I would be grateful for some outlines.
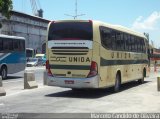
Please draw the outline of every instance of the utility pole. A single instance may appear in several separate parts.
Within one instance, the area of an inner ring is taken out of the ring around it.
[[[78,6],[77,8],[78,4],[77,6],[77,0],[75,0],[75,15],[65,14],[63,15],[74,17],[72,18],[77,19],[78,16],[84,16],[86,14],[78,14]]]

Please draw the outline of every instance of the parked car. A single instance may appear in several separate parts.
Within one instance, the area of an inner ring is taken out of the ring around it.
[[[46,64],[46,54],[36,54],[36,56],[34,57],[41,59],[42,59],[43,66],[44,65]]]
[[[38,58],[28,58],[27,61],[27,65],[26,63],[27,67],[39,66],[43,65],[43,63],[42,59]]]

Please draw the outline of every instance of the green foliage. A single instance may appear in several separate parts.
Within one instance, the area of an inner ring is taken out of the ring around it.
[[[3,16],[7,17],[9,20],[10,16],[10,10],[14,9],[13,8],[12,4],[12,0],[0,0],[0,12],[1,12]]]

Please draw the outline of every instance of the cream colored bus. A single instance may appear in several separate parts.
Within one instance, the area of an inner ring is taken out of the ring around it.
[[[142,84],[146,75],[148,63],[147,48],[147,42],[146,37],[142,34],[133,31],[124,27],[109,24],[97,21],[85,20],[64,20],[62,21],[54,21],[49,24],[48,29],[48,37],[46,46],[47,58],[46,66],[48,73],[48,85],[51,86],[68,87],[73,89],[92,88],[103,88],[110,87],[114,86],[115,92],[119,91],[121,84],[125,83],[130,81],[137,80]]]

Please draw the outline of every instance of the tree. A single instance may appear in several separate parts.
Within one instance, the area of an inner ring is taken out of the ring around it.
[[[12,4],[12,0],[0,0],[0,13],[8,19],[10,18],[10,10],[14,9],[13,8]],[[0,22],[0,27],[1,29],[2,25]]]
[[[12,4],[12,0],[0,0],[0,12],[1,12],[3,16],[7,17],[9,20],[10,16],[10,10],[14,9],[13,8]]]

